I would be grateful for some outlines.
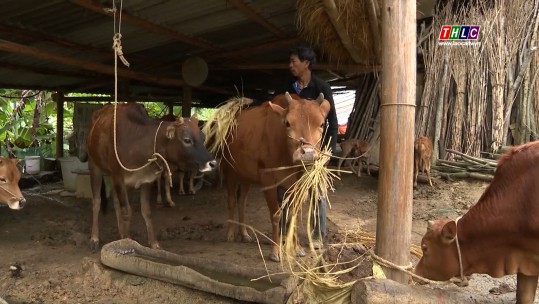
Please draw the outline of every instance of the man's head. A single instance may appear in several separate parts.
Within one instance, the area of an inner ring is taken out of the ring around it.
[[[300,46],[290,50],[289,55],[289,68],[292,74],[296,77],[298,77],[307,72],[310,73],[314,64],[316,63],[316,53],[309,47],[304,46]]]

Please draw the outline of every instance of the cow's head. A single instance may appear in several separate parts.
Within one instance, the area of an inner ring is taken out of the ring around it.
[[[447,280],[455,276],[459,275],[460,270],[456,242],[457,223],[453,220],[443,219],[441,220],[429,221],[427,231],[422,239],[421,246],[423,254],[414,271],[416,274],[432,280],[442,281]]]
[[[198,126],[198,120],[196,114],[189,118],[179,117],[176,121],[167,127],[166,132],[166,136],[170,141],[167,147],[167,153],[169,156],[171,161],[177,165],[181,170],[198,170],[201,172],[212,171],[216,166],[216,162],[204,145],[205,136]]]
[[[24,206],[26,201],[24,198],[18,185],[22,173],[18,170],[17,163],[21,160],[7,158],[0,156],[0,201],[7,204],[9,208],[17,210],[22,209]]]
[[[312,162],[318,158],[318,154],[321,144],[325,119],[330,109],[330,103],[324,97],[322,92],[316,100],[293,99],[288,92],[285,95],[285,99],[288,106],[284,108],[275,103],[268,102],[272,109],[283,117],[283,122],[286,126],[286,130],[288,138],[288,145],[290,153],[294,162]]]

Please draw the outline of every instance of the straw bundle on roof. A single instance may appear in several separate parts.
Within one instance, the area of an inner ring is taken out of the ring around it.
[[[380,0],[334,0],[336,10],[337,22],[341,24],[340,28],[345,32],[338,33],[330,18],[325,0],[297,0],[297,24],[300,32],[300,36],[312,44],[317,46],[326,57],[328,61],[336,64],[343,63],[360,63],[373,64],[378,63],[373,36],[373,29],[369,20],[369,4],[372,10],[372,4],[378,7]],[[347,35],[352,49],[359,57],[362,62],[356,62],[350,52],[343,43],[341,39],[342,35]],[[379,28],[380,18],[377,18],[376,31]]]

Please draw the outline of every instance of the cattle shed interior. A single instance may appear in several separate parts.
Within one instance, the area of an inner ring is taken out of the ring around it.
[[[288,77],[288,52],[295,45],[309,43],[320,54],[314,71],[333,85],[356,89],[359,75],[380,70],[376,61],[364,56],[357,62],[348,58],[330,58],[323,49],[334,46],[312,44],[299,29],[298,9],[303,5],[319,5],[317,1],[248,0],[209,0],[205,1],[141,0],[112,1],[108,0],[4,0],[0,4],[3,17],[0,23],[0,87],[58,91],[64,94],[75,92],[113,96],[115,88],[113,38],[116,33],[120,33],[122,50],[129,67],[118,60],[118,95],[123,100],[137,100],[181,103],[187,98],[197,107],[213,107],[230,97],[240,95],[265,98]],[[418,1],[418,19],[429,16],[433,8],[434,0]],[[113,14],[113,5],[120,14]],[[334,40],[335,47],[342,42]]]

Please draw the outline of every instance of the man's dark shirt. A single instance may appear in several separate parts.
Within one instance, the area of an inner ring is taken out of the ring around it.
[[[311,76],[311,80],[308,86],[304,88],[298,93],[295,78],[289,81],[287,86],[280,91],[276,91],[276,94],[284,94],[285,92],[294,93],[305,99],[311,99],[316,100],[321,92],[323,94],[325,99],[328,100],[331,106],[327,118],[326,126],[327,130],[323,142],[323,146],[326,146],[330,137],[331,137],[330,147],[335,154],[337,140],[338,128],[338,124],[335,106],[331,89],[328,83],[313,74]]]

